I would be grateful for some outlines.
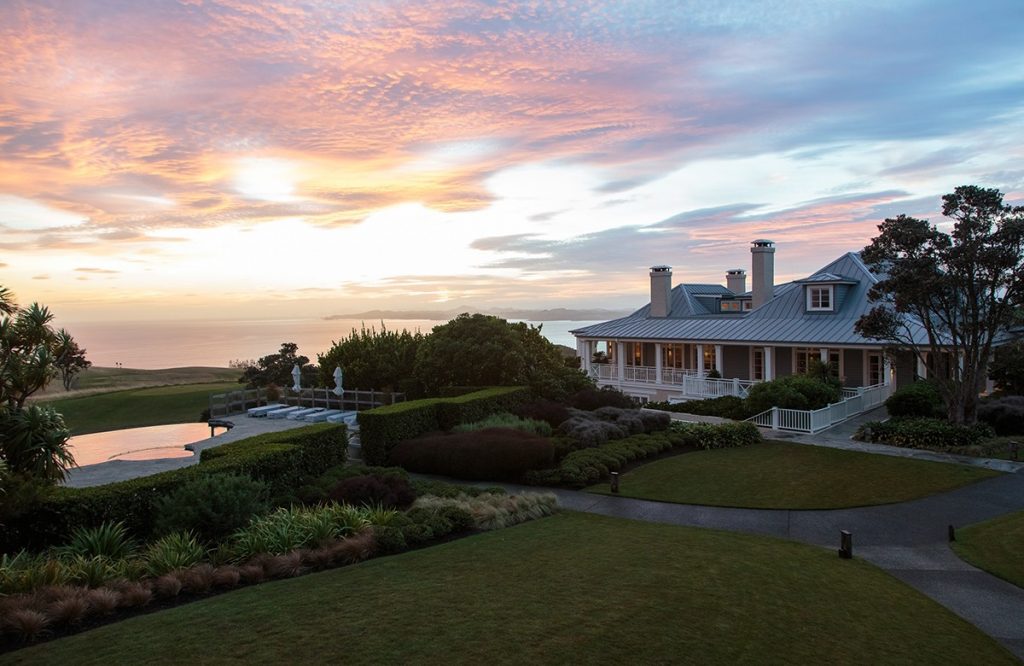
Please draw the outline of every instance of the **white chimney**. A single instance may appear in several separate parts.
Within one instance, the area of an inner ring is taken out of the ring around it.
[[[672,279],[671,267],[666,265],[657,265],[650,268],[651,302],[649,316],[654,317],[667,317],[670,310],[671,301]]]
[[[757,308],[772,299],[774,283],[774,257],[775,249],[773,240],[759,239],[752,242],[751,252],[752,256],[752,307]]]
[[[727,289],[735,295],[746,293],[746,273],[744,269],[740,269],[729,269],[726,274],[727,284]]]

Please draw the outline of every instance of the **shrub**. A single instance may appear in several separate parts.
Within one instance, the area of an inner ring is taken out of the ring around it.
[[[121,595],[115,591],[107,588],[91,589],[86,596],[91,612],[102,615],[108,615],[114,612],[120,603],[121,599]]]
[[[12,631],[24,642],[31,642],[41,637],[51,624],[51,618],[44,613],[27,608],[15,610],[8,614],[5,624]]]
[[[83,557],[87,558],[102,557],[113,559],[122,559],[132,554],[136,546],[129,536],[127,530],[122,522],[106,522],[94,528],[78,528],[73,532],[70,542],[59,550],[66,555]]]
[[[46,612],[56,624],[73,625],[81,623],[87,615],[89,608],[88,602],[84,595],[80,594],[75,594],[57,600],[51,603]]]
[[[917,381],[908,385],[900,387],[886,400],[885,405],[890,416],[894,418],[942,418],[946,416],[944,403],[937,387],[933,382],[925,381]]]
[[[188,568],[200,562],[206,555],[206,551],[195,536],[189,532],[177,532],[166,535],[151,544],[144,555],[147,573],[152,576],[160,576],[178,569]]]
[[[499,529],[553,514],[557,509],[557,499],[552,493],[525,493],[517,495],[498,495],[484,494],[474,497],[463,495],[455,498],[423,497],[419,498],[414,505],[414,510],[437,512],[454,509],[469,515],[476,529],[485,530]]]
[[[498,387],[449,398],[432,398],[405,402],[360,412],[358,416],[362,454],[367,463],[379,466],[387,461],[389,451],[400,442],[430,432],[449,429],[459,424],[482,420],[493,413],[512,410],[527,398],[529,391],[523,387]]]
[[[600,389],[592,388],[585,388],[572,395],[566,402],[571,407],[586,411],[592,411],[604,407],[617,407],[627,409],[635,406],[633,399],[612,387],[604,387]]]
[[[759,413],[754,411],[749,407],[744,399],[737,396],[721,396],[723,397],[700,400],[695,400],[671,404],[666,402],[648,403],[647,408],[679,413],[719,417],[739,421],[744,420]]]
[[[426,496],[455,497],[462,495],[475,496],[486,493],[493,494],[506,494],[505,489],[499,486],[487,487],[468,486],[427,479],[413,479],[412,484],[418,497]]]
[[[841,391],[837,383],[824,381],[805,375],[791,375],[777,379],[758,383],[751,387],[746,400],[747,406],[754,415],[774,407],[805,410],[816,410],[839,401],[841,396]]]
[[[69,582],[77,583],[90,588],[96,588],[102,586],[108,581],[118,577],[119,572],[114,561],[104,556],[95,556],[89,557],[78,555],[66,562],[67,574]]]
[[[252,517],[267,510],[267,484],[239,474],[211,474],[198,477],[187,482],[166,496],[158,499],[154,504],[155,520],[155,530],[157,534],[191,531],[205,541],[213,542],[247,524]]]
[[[390,476],[380,477],[372,475],[364,475],[345,479],[338,483],[329,493],[329,498],[337,502],[355,505],[380,505],[391,508],[397,508],[406,507],[414,501],[416,495],[407,479],[397,476]]]
[[[490,479],[515,479],[528,470],[549,466],[553,463],[554,449],[549,439],[515,430],[492,428],[468,433],[439,434],[406,441],[394,448],[391,453],[391,461],[411,471],[477,480]]]
[[[977,415],[979,420],[991,426],[997,435],[1007,436],[1018,435],[1024,435],[1024,396],[1007,396],[999,398],[990,398],[979,403]]]
[[[237,531],[233,536],[230,543],[232,551],[239,559],[244,560],[264,554],[281,555],[303,547],[319,547],[332,540],[359,531],[369,524],[373,510],[342,505],[327,505],[307,508],[303,507],[281,508],[271,514],[253,519],[249,526]]]
[[[482,420],[471,423],[458,425],[452,428],[452,432],[469,432],[491,428],[506,428],[518,430],[545,437],[549,437],[552,433],[552,427],[546,422],[541,420],[525,419],[509,413],[502,412],[490,416]]]
[[[636,409],[625,409],[617,407],[605,406],[590,412],[573,409],[570,417],[559,428],[560,432],[576,440],[582,448],[598,446],[613,440],[636,434],[659,431],[669,427],[671,420],[667,414]]]
[[[860,426],[853,437],[861,441],[882,443],[907,448],[928,449],[944,451],[954,448],[978,445],[981,441],[995,435],[987,424],[978,424],[971,426],[952,424],[940,419],[920,418],[911,419],[893,419],[883,422],[869,422]]]
[[[523,404],[516,408],[513,413],[522,418],[543,421],[549,424],[552,429],[556,429],[566,420],[571,416],[568,407],[561,403],[543,399]]]

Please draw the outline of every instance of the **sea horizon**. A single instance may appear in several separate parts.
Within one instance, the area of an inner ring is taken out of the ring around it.
[[[67,329],[86,353],[86,358],[96,366],[141,369],[160,369],[191,366],[228,367],[231,361],[254,360],[278,351],[282,343],[293,342],[298,345],[298,354],[308,356],[312,364],[337,341],[362,327],[380,329],[382,324],[389,330],[427,333],[447,320],[411,319],[360,320],[356,319],[333,320],[310,317],[306,318],[266,319],[100,321],[59,321],[58,325]],[[574,337],[568,332],[596,322],[590,321],[522,321],[535,326],[542,326],[542,334],[553,343],[575,348]]]

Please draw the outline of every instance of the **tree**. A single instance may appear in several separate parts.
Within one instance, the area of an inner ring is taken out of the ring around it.
[[[353,330],[349,336],[333,343],[328,352],[318,355],[321,385],[332,386],[334,369],[340,367],[343,371],[345,385],[352,388],[372,389],[388,391],[399,391],[413,397],[420,395],[423,391],[414,375],[417,350],[425,337],[420,333],[390,331],[382,324],[380,332],[373,328],[362,327],[360,331]]]
[[[1024,303],[1024,207],[1005,205],[999,190],[964,185],[943,197],[943,214],[954,222],[949,234],[922,220],[903,215],[885,220],[879,227],[880,233],[862,252],[863,261],[882,278],[869,290],[869,299],[876,305],[856,323],[856,330],[865,337],[885,341],[899,349],[909,350],[922,362],[932,361],[949,420],[954,423],[975,423],[979,389],[997,341],[1013,324],[1015,309]]]
[[[989,375],[994,382],[997,390],[1009,395],[1024,395],[1024,340],[1017,340],[996,349],[989,371]]]
[[[60,373],[65,390],[71,390],[75,375],[93,365],[85,358],[86,350],[81,348],[66,330],[62,328],[56,333],[56,365]]]
[[[308,357],[297,354],[298,345],[291,342],[282,343],[279,352],[262,357],[253,365],[247,366],[238,382],[244,383],[253,388],[267,386],[271,384],[279,386],[290,386],[294,383],[291,374],[295,364],[299,365],[302,373],[302,381],[304,385],[310,386],[316,381],[316,367],[308,366],[309,361]]]

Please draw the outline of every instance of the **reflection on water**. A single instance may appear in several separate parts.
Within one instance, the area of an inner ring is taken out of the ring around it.
[[[193,452],[184,449],[183,445],[209,438],[210,428],[204,423],[185,423],[103,432],[72,437],[69,441],[69,446],[78,465],[83,466],[116,460],[143,460],[192,457]]]

